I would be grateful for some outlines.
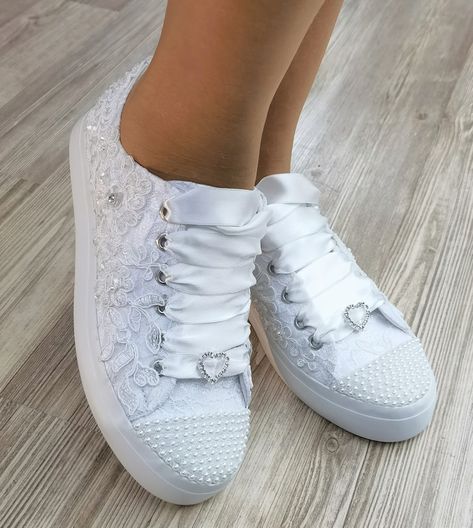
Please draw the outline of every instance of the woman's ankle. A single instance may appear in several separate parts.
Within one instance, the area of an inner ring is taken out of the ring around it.
[[[208,114],[207,120],[203,115],[196,115],[191,105],[179,104],[172,95],[169,99],[163,90],[154,91],[146,79],[141,79],[129,95],[122,113],[120,129],[120,139],[125,150],[138,163],[154,174],[166,180],[182,180],[219,187],[242,188],[250,189],[254,187],[259,153],[259,131],[235,109],[234,116],[226,109]]]

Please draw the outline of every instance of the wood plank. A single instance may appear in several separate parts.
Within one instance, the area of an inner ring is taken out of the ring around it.
[[[405,283],[402,289],[417,287],[419,272],[424,276],[418,296],[421,309],[415,313],[415,320],[433,362],[439,386],[439,402],[434,423],[428,433],[409,443],[407,447],[395,446],[385,453],[376,444],[370,447],[363,474],[355,493],[349,526],[376,526],[383,525],[400,526],[412,525],[422,527],[441,526],[464,527],[471,526],[473,515],[473,487],[460,484],[473,482],[473,434],[472,413],[473,389],[470,381],[473,375],[473,359],[468,352],[473,345],[473,330],[468,316],[473,308],[473,284],[467,278],[473,275],[473,249],[472,238],[473,216],[473,128],[470,114],[462,114],[469,106],[463,94],[471,90],[472,76],[463,74],[460,78],[447,109],[448,118],[441,119],[437,137],[420,179],[402,230],[398,234],[400,241],[397,253],[401,258]],[[471,74],[473,62],[472,54],[464,71]],[[399,269],[392,268],[392,280],[399,276]],[[382,475],[374,469],[383,467]]]
[[[108,22],[117,15],[110,11],[63,0],[38,0],[27,9],[19,13],[2,26],[0,41],[0,76],[3,80],[0,90],[0,100],[4,104],[27,87],[35,87],[37,77],[41,77],[44,72],[52,69],[54,65],[70,56],[74,50],[88,43],[91,36],[102,33]],[[41,87],[37,85],[37,97]],[[17,68],[20,63],[23,68]],[[17,108],[21,111],[22,107]]]
[[[129,0],[74,0],[80,3],[91,5],[95,7],[98,7],[115,11],[119,11],[127,4]]]
[[[73,282],[73,234],[72,208],[68,178],[68,169],[65,161],[60,168],[41,186],[22,203],[0,227],[3,272],[0,278],[0,333],[2,337],[2,346],[0,350],[0,386],[6,383],[41,341],[72,302]]]
[[[124,470],[112,455],[101,434],[63,421],[48,417],[42,413],[0,399],[0,415],[3,419],[0,434],[1,457],[0,462],[0,525],[8,528],[78,526],[77,521],[86,527],[89,515],[93,516]]]
[[[40,183],[51,170],[67,157],[68,133],[76,119],[88,109],[95,99],[112,80],[150,52],[157,39],[157,26],[164,13],[163,4],[149,4],[148,9],[144,9],[147,3],[143,0],[133,0],[119,14],[99,9],[99,20],[105,16],[103,24],[95,24],[93,12],[85,18],[88,38],[83,38],[73,47],[74,40],[68,44],[74,48],[67,54],[61,55],[47,66],[33,70],[28,84],[14,97],[0,108],[0,138],[2,145],[0,152],[0,178],[21,178]],[[73,11],[77,17],[93,9],[85,5],[75,4]],[[55,26],[62,24],[59,14],[55,21]],[[0,60],[0,75],[2,75],[2,64]],[[41,39],[47,38],[41,33]],[[8,76],[8,69],[4,74]]]
[[[0,12],[0,27],[2,27],[8,22],[27,10],[30,7],[35,4],[39,0],[17,0],[14,2],[2,2],[2,8]]]

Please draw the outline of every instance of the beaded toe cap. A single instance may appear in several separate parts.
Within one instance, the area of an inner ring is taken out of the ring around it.
[[[232,478],[238,469],[243,459],[249,430],[249,410],[244,411],[186,416],[167,418],[157,421],[136,423],[134,427],[137,435],[155,452],[158,457],[180,476],[193,482],[207,486],[218,485]]]
[[[340,393],[363,402],[378,405],[394,407],[401,407],[409,405],[423,398],[429,391],[434,382],[434,378],[420,341],[416,338],[386,353],[370,363],[339,380],[332,388]]]

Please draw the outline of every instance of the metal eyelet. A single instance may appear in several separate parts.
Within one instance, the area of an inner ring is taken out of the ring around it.
[[[302,330],[305,328],[306,328],[306,326],[301,319],[297,318],[299,317],[297,315],[294,319],[294,325],[297,329]]]
[[[315,335],[316,334],[311,334],[308,339],[310,347],[315,350],[318,350],[322,348],[324,344],[316,340]]]
[[[168,241],[167,237],[165,233],[163,233],[159,235],[155,242],[159,250],[165,251],[167,248]]]
[[[161,218],[165,221],[167,221],[169,218],[170,214],[170,210],[163,203],[160,209],[159,213]]]
[[[160,270],[156,273],[155,277],[158,283],[163,284],[163,285],[167,284],[168,278],[168,276],[161,270]]]
[[[281,294],[281,297],[282,301],[288,304],[292,303],[288,297],[288,295],[287,288],[284,288]]]
[[[270,275],[276,275],[276,273],[273,262],[269,262],[267,266],[267,270]]]
[[[166,301],[164,300],[162,304],[156,305],[156,312],[161,315],[164,315],[165,313],[166,305]]]
[[[158,374],[160,376],[161,376],[163,371],[163,367],[161,361],[159,360],[157,360],[153,362],[152,367]]]

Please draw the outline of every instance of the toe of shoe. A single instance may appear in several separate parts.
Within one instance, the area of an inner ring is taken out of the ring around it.
[[[400,407],[407,406],[421,399],[430,392],[435,384],[435,379],[419,339],[413,339],[383,355],[338,381],[335,387],[337,391],[356,399],[369,403],[385,406]]]
[[[164,418],[154,421],[145,421],[133,424],[135,432],[154,454],[173,474],[176,480],[183,485],[202,492],[217,492],[224,488],[235,475],[244,457],[249,429],[249,410],[238,412],[228,412]]]
[[[388,352],[336,382],[333,389],[351,399],[356,410],[373,418],[386,426],[385,431],[380,430],[380,439],[387,441],[395,441],[409,438],[421,432],[430,423],[436,400],[436,381],[419,339],[415,338]]]

